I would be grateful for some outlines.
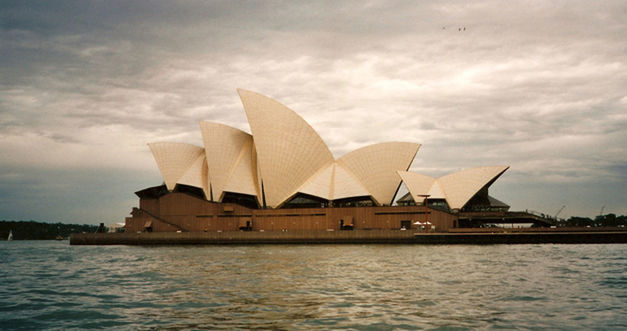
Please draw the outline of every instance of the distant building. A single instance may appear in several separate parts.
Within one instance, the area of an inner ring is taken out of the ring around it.
[[[123,231],[125,227],[125,223],[121,223],[117,222],[119,223],[112,223],[108,225],[107,226],[108,232],[110,233],[123,232]]]
[[[156,142],[149,145],[164,180],[164,185],[145,189],[135,193],[140,197],[140,207],[133,209],[132,217],[126,218],[126,231],[223,231],[246,230],[281,231],[298,230],[411,229],[413,222],[427,218],[441,231],[460,226],[458,222],[460,213],[483,211],[507,211],[509,206],[489,196],[487,188],[507,170],[507,166],[481,167],[457,172],[437,179],[424,175],[407,171],[421,145],[409,142],[386,142],[363,147],[336,159],[314,129],[292,110],[272,99],[254,92],[238,90],[253,134],[223,124],[203,121],[200,126],[204,146],[167,142]],[[402,181],[409,190],[408,196],[401,198],[396,206],[391,206]],[[421,204],[427,195],[428,207]]]

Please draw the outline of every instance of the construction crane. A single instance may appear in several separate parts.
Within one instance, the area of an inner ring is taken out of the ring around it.
[[[565,205],[563,205],[557,212],[554,217],[555,220],[557,220],[557,217],[562,211],[565,207]]]
[[[604,204],[601,208],[599,215],[602,216],[603,216],[603,213],[605,206]]]

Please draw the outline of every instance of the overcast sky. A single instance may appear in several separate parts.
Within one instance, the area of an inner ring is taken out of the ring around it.
[[[35,220],[79,223],[122,222],[139,200],[133,192],[163,182],[146,143],[157,141],[177,141],[202,145],[198,122],[204,120],[219,122],[251,132],[235,88],[242,88],[268,95],[294,110],[313,126],[337,157],[368,144],[389,141],[409,141],[423,144],[410,170],[437,177],[464,168],[488,165],[508,165],[512,167],[490,188],[490,194],[511,205],[513,210],[533,210],[553,215],[564,205],[560,218],[575,215],[595,217],[605,205],[604,213],[627,214],[627,1],[491,1],[473,2],[361,1],[350,2],[136,1],[1,1],[0,6],[0,220]]]

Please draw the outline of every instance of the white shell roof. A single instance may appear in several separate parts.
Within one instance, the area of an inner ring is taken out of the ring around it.
[[[345,168],[343,165],[336,162],[334,177],[332,199],[342,199],[351,197],[370,196],[371,194],[358,179],[355,175]]]
[[[252,136],[244,131],[225,125],[217,123],[202,121],[200,127],[206,154],[209,178],[213,199],[220,202],[225,191],[254,195],[256,196],[258,192],[255,175],[256,172],[252,164],[254,150]]]
[[[335,169],[335,163],[332,163],[327,166],[323,167],[306,182],[303,185],[298,191],[299,192],[323,198],[328,200],[332,200],[333,193],[332,190],[332,186]]]
[[[148,143],[151,150],[168,190],[173,190],[176,184],[197,161],[204,153],[204,148],[189,144],[169,142]],[[186,176],[185,181],[191,181]],[[197,187],[203,188],[202,185]]]
[[[239,89],[238,92],[242,101],[254,138],[257,155],[257,163],[263,184],[267,207],[277,207],[287,199],[321,168],[335,160],[327,146],[312,127],[297,114],[277,101],[257,93]]]
[[[380,204],[391,204],[401,181],[396,172],[399,170],[407,170],[410,166],[421,144],[402,142],[386,142],[367,146],[351,152],[338,159],[338,163],[350,171],[369,192],[372,197]]]
[[[405,171],[397,171],[398,174],[407,187],[414,201],[419,202],[425,198],[418,195],[430,194],[430,191],[434,185],[436,179],[432,177],[418,173]]]
[[[208,183],[208,172],[206,159],[204,150],[191,166],[185,173],[176,183],[202,188],[204,192],[206,197],[209,198],[210,194]]]
[[[431,188],[428,192],[429,195],[431,199],[446,199],[446,196],[440,185],[439,181],[436,180],[433,184]]]
[[[485,187],[490,185],[502,174],[510,167],[508,166],[487,166],[463,170],[435,179],[428,176],[412,172],[403,172],[399,171],[398,173],[407,187],[415,201],[419,201],[423,199],[420,195],[430,194],[430,199],[439,198],[444,198],[451,209],[460,209],[478,192]]]
[[[253,159],[253,155],[255,152],[252,140],[248,140],[244,145],[234,168],[229,177],[229,180],[224,189],[225,192],[231,192],[251,195],[259,197],[260,195],[260,190],[258,185],[257,187],[257,177],[256,179],[257,172],[254,166]]]
[[[371,145],[351,152],[335,160],[325,143],[312,127],[293,111],[273,99],[251,91],[238,90],[253,135],[226,125],[203,121],[200,125],[204,148],[188,144],[163,142],[148,144],[151,150],[168,189],[172,190],[177,183],[195,186],[203,189],[208,199],[220,202],[225,192],[243,193],[255,196],[262,202],[262,183],[267,207],[279,207],[299,192],[330,200],[366,196],[370,196],[379,204],[391,204],[402,179],[415,201],[421,200],[420,195],[429,194],[431,198],[445,198],[452,209],[462,208],[476,193],[496,180],[509,167],[505,166],[482,167],[460,171],[437,179],[427,176],[407,171],[420,147],[420,143],[390,142]]]
[[[442,177],[437,180],[445,193],[450,209],[460,209],[480,190],[485,186],[497,179],[503,173],[510,167],[508,166],[487,166],[463,170]]]
[[[299,192],[317,196],[329,200],[334,200],[352,197],[370,196],[370,193],[357,178],[336,161],[333,163],[323,168],[302,186],[298,191]]]

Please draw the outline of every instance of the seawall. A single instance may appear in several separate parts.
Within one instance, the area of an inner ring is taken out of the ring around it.
[[[499,233],[415,233],[411,231],[389,230],[356,230],[352,231],[300,231],[278,232],[242,232],[238,231],[220,232],[177,232],[105,233],[71,234],[70,239],[70,245],[236,245],[259,244],[534,244],[547,243],[570,244],[605,243],[627,243],[627,231],[579,231],[575,232],[563,231]]]

